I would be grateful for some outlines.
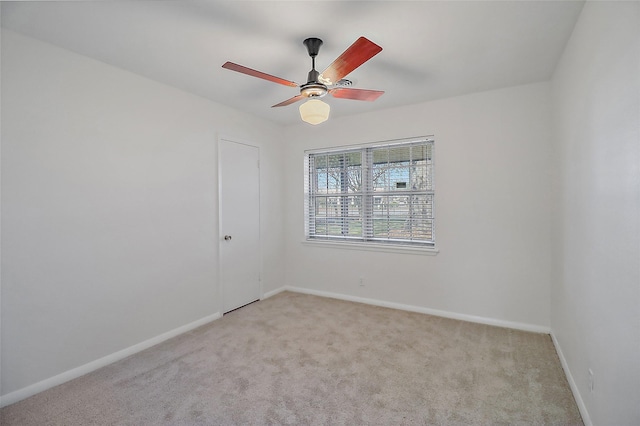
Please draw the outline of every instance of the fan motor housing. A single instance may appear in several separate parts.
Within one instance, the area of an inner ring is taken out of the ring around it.
[[[301,86],[300,87],[300,92],[303,96],[308,98],[317,97],[322,97],[326,95],[328,90],[326,85],[320,83],[314,82],[310,82]]]

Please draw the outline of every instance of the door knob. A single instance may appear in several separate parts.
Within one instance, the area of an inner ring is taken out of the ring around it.
[[[228,241],[232,239],[233,238],[229,235],[225,235],[224,238],[225,241]]]

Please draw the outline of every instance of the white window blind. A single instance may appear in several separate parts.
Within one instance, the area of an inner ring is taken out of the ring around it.
[[[351,147],[322,152],[308,152],[305,156],[305,192],[306,235],[308,240],[323,240],[371,243],[383,243],[435,247],[434,216],[434,141],[427,137],[359,147]]]

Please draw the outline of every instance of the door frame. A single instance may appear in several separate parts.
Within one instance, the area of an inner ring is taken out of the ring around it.
[[[218,231],[217,235],[218,245],[218,271],[217,275],[218,279],[218,285],[219,309],[220,315],[224,315],[224,288],[222,280],[222,272],[223,268],[222,261],[222,247],[224,240],[222,202],[221,203],[222,189],[222,175],[220,149],[220,142],[224,141],[241,145],[249,146],[258,150],[258,212],[258,255],[259,263],[258,267],[259,275],[258,279],[259,289],[258,300],[262,300],[264,296],[263,282],[262,278],[263,274],[262,233],[262,226],[261,203],[262,197],[261,184],[262,170],[260,146],[254,143],[248,142],[238,138],[232,137],[222,134],[218,134],[216,141],[217,169],[217,183],[218,191],[217,195],[218,209]]]

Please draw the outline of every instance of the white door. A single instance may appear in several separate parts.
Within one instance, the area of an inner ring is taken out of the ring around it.
[[[259,183],[259,148],[226,140],[220,138],[218,147],[220,226],[220,271],[223,313],[227,312],[260,299],[260,255],[259,202],[260,198]]]

